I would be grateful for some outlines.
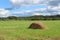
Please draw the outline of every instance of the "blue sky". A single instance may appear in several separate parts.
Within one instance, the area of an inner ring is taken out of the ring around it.
[[[18,11],[25,10],[33,10],[38,8],[42,8],[46,7],[42,5],[39,5],[35,6],[25,6],[27,7],[24,6],[17,9],[16,8],[12,9]],[[8,0],[0,0],[0,8],[5,8],[3,9],[8,8],[12,7],[12,5],[10,1]]]
[[[0,8],[6,8],[11,7],[11,2],[10,4],[9,0],[0,0]]]
[[[34,10],[40,8],[45,8],[47,6],[41,5],[38,5],[34,6],[22,6],[19,8],[18,9],[14,7],[13,10],[9,10],[11,14],[14,12],[18,12],[23,11],[21,12],[28,10]],[[0,8],[6,9],[7,8],[11,8],[12,6],[11,2],[9,1],[11,0],[0,0]],[[30,15],[30,14],[29,13],[29,15]]]
[[[50,0],[47,1],[45,0],[42,1],[41,0],[37,0],[37,1],[34,0],[33,2],[34,4],[39,4],[39,5],[31,5],[32,2],[30,2],[30,0],[26,2],[29,2],[28,4],[31,6],[22,6],[23,4],[21,4],[22,1],[21,0],[13,0],[13,1],[12,0],[11,1],[10,0],[0,0],[0,10],[3,9],[6,11],[6,8],[11,8],[12,7],[13,9],[12,10],[9,10],[7,9],[9,11],[9,15],[17,15],[18,16],[18,15],[21,15],[22,16],[24,15],[24,16],[30,16],[30,14],[33,15],[37,14],[37,15],[42,14],[42,15],[50,15],[53,14],[53,15],[57,13],[59,13],[60,14],[60,11],[59,10],[60,10],[60,1],[59,0],[52,0],[51,2]],[[19,8],[16,8],[17,5],[21,6]],[[0,15],[4,15],[0,13]],[[20,1],[20,3],[17,2]],[[56,5],[56,4],[59,4],[59,5]],[[22,13],[19,13],[19,12],[22,12]],[[58,3],[56,3],[57,1]],[[13,5],[14,7],[12,7]],[[24,13],[26,11],[26,13]],[[29,11],[28,13],[27,11]],[[17,15],[17,14],[19,14]],[[40,1],[40,2],[39,1]],[[24,2],[25,3],[25,2]],[[53,3],[52,2],[53,2]],[[30,4],[29,3],[30,3]],[[25,4],[24,4],[25,5]],[[58,11],[57,10],[58,10]],[[16,13],[15,13],[16,12]],[[29,13],[29,14],[28,14]],[[22,14],[22,15],[21,15]]]

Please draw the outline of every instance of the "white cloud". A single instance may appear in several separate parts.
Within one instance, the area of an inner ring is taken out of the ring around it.
[[[60,6],[48,6],[47,12],[51,13],[53,15],[59,14],[60,12]]]
[[[27,11],[23,11],[26,13],[33,12],[32,10],[25,10]]]
[[[7,17],[9,13],[9,11],[4,9],[0,9],[0,17]]]
[[[58,14],[60,15],[60,11]]]
[[[28,13],[32,13],[33,15],[37,14],[35,15],[40,15],[42,13],[46,13],[44,14],[49,13],[46,15],[56,14],[60,14],[60,0],[10,0],[10,1],[13,5],[13,6],[17,8],[18,7],[19,8],[21,6],[34,5],[44,5],[48,8],[42,8],[36,9],[32,11],[31,10],[27,10],[26,9],[25,14]],[[25,12],[21,13],[22,14]]]
[[[48,8],[47,11],[52,14],[59,14],[60,12],[60,0],[49,0],[47,4],[46,4]]]
[[[32,13],[32,15],[40,15],[40,13]]]
[[[13,6],[17,8],[19,8],[21,5],[22,4],[24,3],[24,0],[10,0]]]
[[[29,5],[27,6],[31,5],[33,6],[34,5],[39,5],[45,3],[46,3],[47,0],[10,0],[10,1],[14,7],[19,8],[21,6],[26,6]]]
[[[35,0],[37,1],[33,0],[27,0],[26,3],[31,4],[36,4],[34,5],[39,4],[40,0]]]
[[[48,9],[53,10],[60,10],[60,6],[54,6],[56,7],[50,6],[48,6]]]
[[[48,8],[39,8],[34,10],[35,11],[40,11],[41,12],[46,10]]]
[[[13,12],[13,14],[25,14],[22,12]]]

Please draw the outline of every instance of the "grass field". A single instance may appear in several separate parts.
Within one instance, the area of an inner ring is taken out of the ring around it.
[[[0,21],[0,40],[41,40],[45,38],[55,38],[60,37],[60,20],[52,21],[42,21],[46,26],[47,24],[48,29],[47,30],[35,29],[28,29],[29,25],[33,22],[36,22],[34,21],[17,21],[11,20],[13,21]]]

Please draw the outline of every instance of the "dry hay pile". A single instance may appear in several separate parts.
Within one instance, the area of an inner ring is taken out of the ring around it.
[[[34,29],[47,29],[47,25],[46,27],[42,22],[36,22],[32,23],[29,27],[29,28]]]

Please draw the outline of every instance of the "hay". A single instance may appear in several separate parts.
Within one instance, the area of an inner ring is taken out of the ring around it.
[[[31,29],[47,29],[47,25],[46,27],[42,22],[36,22],[32,23],[29,27]]]

